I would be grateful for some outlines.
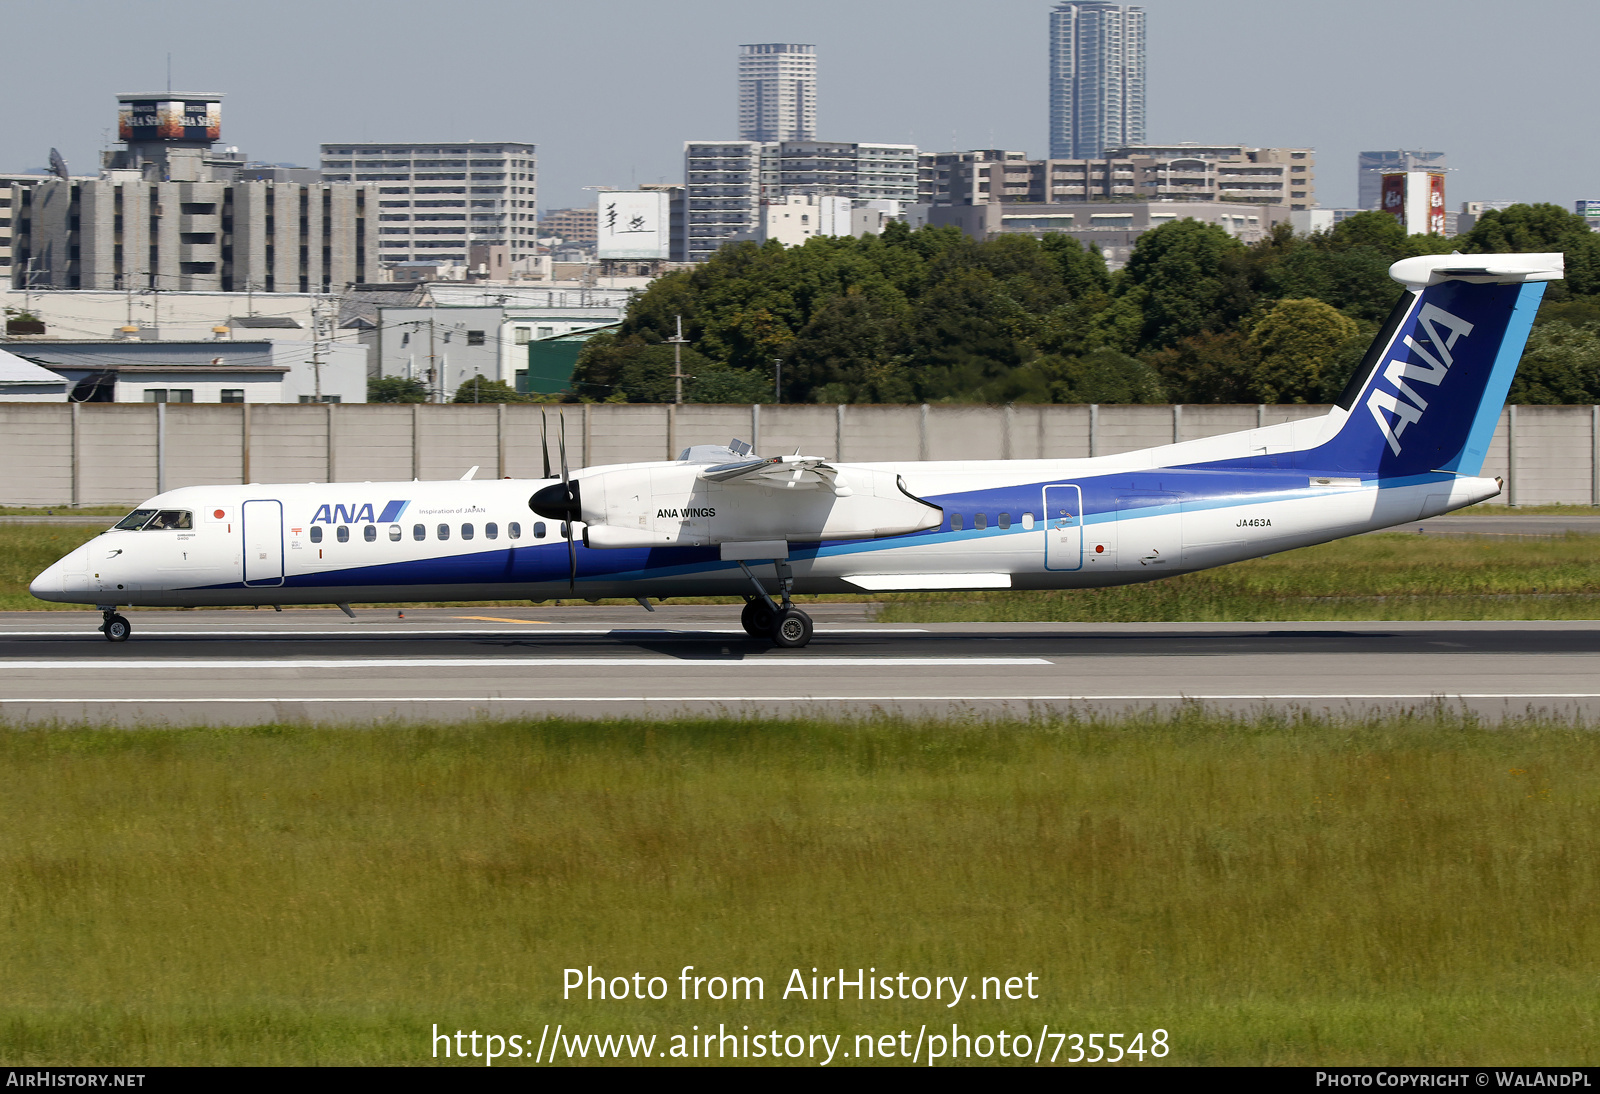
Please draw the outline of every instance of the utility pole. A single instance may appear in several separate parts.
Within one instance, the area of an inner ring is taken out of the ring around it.
[[[681,348],[686,341],[682,334],[681,315],[677,316],[676,335],[666,341],[674,345],[674,355],[675,405],[681,405],[683,401],[683,384],[684,376],[681,370]]]
[[[321,382],[323,321],[319,302],[314,300],[312,305],[313,353],[312,361],[314,377],[314,401],[318,403],[323,402]]]
[[[775,378],[774,403],[781,403],[781,382],[782,360],[781,359],[774,359],[775,369]]]
[[[430,401],[434,401],[430,397],[435,393],[434,388],[436,377],[437,363],[435,349],[435,319],[430,311],[429,328],[429,366],[427,372],[427,382],[429,387]]]

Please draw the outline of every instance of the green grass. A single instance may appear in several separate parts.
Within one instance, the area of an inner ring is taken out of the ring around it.
[[[1483,502],[1446,515],[1449,516],[1507,516],[1512,517],[1540,515],[1587,516],[1600,516],[1600,507],[1590,505],[1564,504],[1532,505],[1511,507],[1502,503]]]
[[[94,506],[72,507],[69,503],[50,506],[0,506],[0,516],[92,515],[115,516],[120,517],[126,515],[134,506]],[[107,521],[108,525],[115,522]]]
[[[882,622],[1032,621],[1101,622],[1164,621],[1514,619],[1600,619],[1600,537],[1572,533],[1557,537],[1447,537],[1399,533],[1351,538],[1164,580],[1097,590],[1024,591],[977,594],[911,594],[883,597]]]
[[[41,601],[28,594],[28,584],[41,572],[64,555],[104,531],[103,527],[88,525],[16,525],[0,525],[0,610],[85,610],[81,605],[56,604]]]
[[[1490,731],[1442,712],[1345,724],[1287,717],[1241,720],[1189,712],[1112,722],[507,722],[458,728],[0,731],[0,942],[0,1056],[9,1064],[428,1063],[430,1026],[536,1035],[546,1022],[579,1032],[675,1032],[721,1024],[795,1032],[875,1033],[961,1024],[963,1030],[1170,1031],[1174,1064],[1590,1064],[1600,1062],[1595,972],[1600,963],[1600,734],[1538,721]],[[981,1004],[782,1001],[788,971],[845,967],[935,975],[1037,975],[1039,1000]],[[659,1003],[561,1001],[562,969],[589,966],[609,974],[669,977],[675,996]],[[688,963],[705,975],[763,975],[767,1000],[740,1005],[676,1001],[676,972]]]

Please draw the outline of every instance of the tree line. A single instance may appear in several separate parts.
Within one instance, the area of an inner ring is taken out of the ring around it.
[[[1600,403],[1600,239],[1581,218],[1553,205],[1521,205],[1487,213],[1463,236],[1406,235],[1396,218],[1376,211],[1349,217],[1330,231],[1299,237],[1283,224],[1258,243],[1245,245],[1217,226],[1186,219],[1142,234],[1125,268],[1110,272],[1098,250],[1066,235],[1011,235],[976,242],[955,229],[889,225],[881,236],[813,238],[802,245],[730,243],[700,267],[663,275],[632,302],[619,329],[593,336],[578,359],[569,400],[670,403],[674,389],[672,336],[682,316],[684,399],[699,402],[914,403],[920,402],[1321,403],[1336,397],[1402,290],[1386,274],[1393,261],[1418,254],[1564,251],[1568,277],[1550,286],[1510,398],[1521,403]]]

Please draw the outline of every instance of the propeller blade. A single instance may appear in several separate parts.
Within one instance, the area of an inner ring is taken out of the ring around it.
[[[547,433],[547,413],[541,408],[541,447],[543,459],[543,478],[548,479],[552,477]]]
[[[563,483],[569,480],[565,441],[565,422],[564,413],[560,413],[558,420],[558,438],[561,476]]]
[[[565,522],[566,537],[569,557],[569,591],[575,593],[576,589],[577,562],[576,549],[572,529],[572,521]]]
[[[577,562],[576,548],[573,533],[573,523],[578,516],[576,493],[569,475],[565,441],[565,421],[564,412],[558,416],[558,442],[562,485],[568,504],[569,516],[563,527],[567,543],[569,559],[569,591],[576,592]]]

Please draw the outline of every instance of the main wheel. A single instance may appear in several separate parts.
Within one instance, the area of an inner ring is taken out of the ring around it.
[[[131,626],[128,620],[119,614],[114,614],[107,619],[104,625],[103,630],[108,641],[115,642],[122,642],[127,640],[131,634]]]
[[[779,613],[771,632],[773,643],[781,648],[801,648],[808,644],[813,634],[813,622],[807,614],[796,608],[789,608]]]
[[[741,625],[746,632],[753,637],[762,638],[770,638],[773,632],[774,614],[765,600],[750,600],[741,612]]]

